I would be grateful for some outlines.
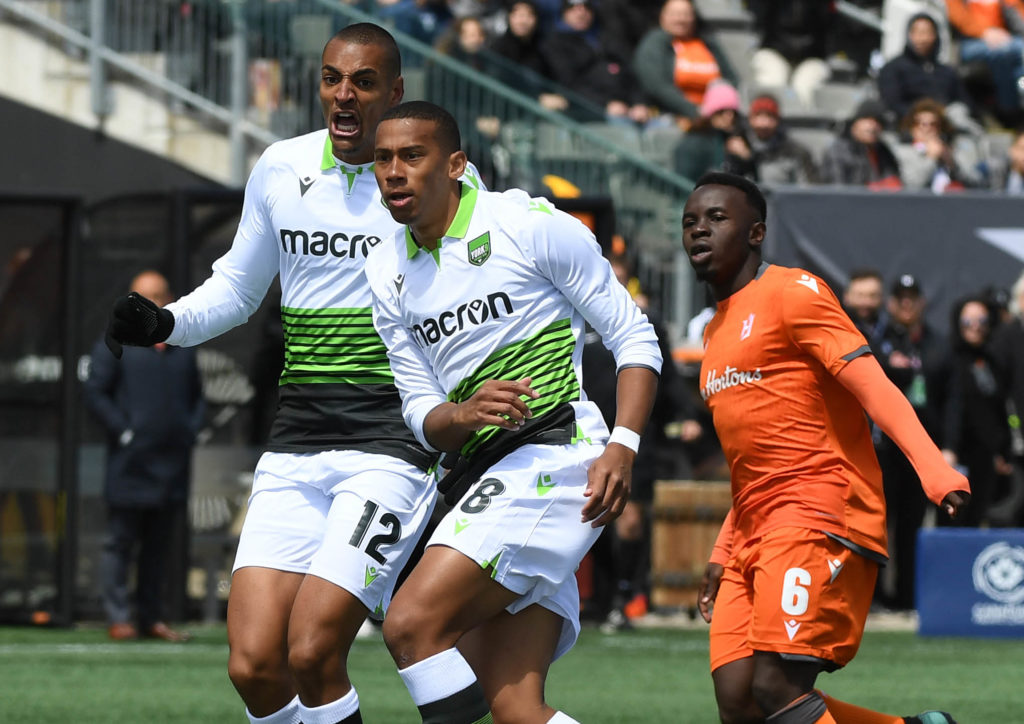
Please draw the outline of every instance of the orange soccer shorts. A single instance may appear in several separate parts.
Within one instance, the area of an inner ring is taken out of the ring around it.
[[[827,671],[849,663],[858,649],[872,598],[879,565],[820,532],[803,528],[787,527],[774,530],[744,546],[727,564],[713,608],[710,635],[711,669],[752,655],[754,650],[822,659]]]

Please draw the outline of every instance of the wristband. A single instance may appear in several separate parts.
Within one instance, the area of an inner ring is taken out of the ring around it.
[[[641,439],[639,434],[628,428],[621,426],[615,426],[608,439],[608,443],[617,443],[631,449],[635,454],[638,450]]]

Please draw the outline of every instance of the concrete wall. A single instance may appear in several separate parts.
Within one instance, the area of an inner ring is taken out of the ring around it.
[[[159,92],[150,95],[124,82],[110,83],[113,113],[103,121],[91,111],[88,62],[71,57],[60,48],[14,26],[0,24],[0,114],[1,186],[53,190],[79,190],[71,179],[102,178],[116,189],[141,190],[167,188],[166,184],[186,181],[230,183],[229,143],[224,129],[206,125],[173,110]],[[143,160],[155,157],[169,168]]]

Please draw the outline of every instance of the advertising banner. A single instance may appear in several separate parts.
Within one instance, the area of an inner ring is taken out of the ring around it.
[[[929,323],[944,335],[950,332],[949,310],[955,299],[994,286],[1009,289],[1024,268],[1024,205],[1020,198],[979,192],[939,195],[920,193],[890,193],[816,187],[812,189],[780,189],[771,194],[767,225],[769,233],[764,246],[766,260],[783,265],[802,267],[824,278],[840,298],[852,270],[869,267],[881,272],[888,288],[901,274],[915,275],[929,303],[926,313]]]
[[[934,528],[920,530],[917,554],[917,607],[919,615],[919,633],[926,635],[954,635],[988,637],[1024,637],[1024,529],[1002,529]]]

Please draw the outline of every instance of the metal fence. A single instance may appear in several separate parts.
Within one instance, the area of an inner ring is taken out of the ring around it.
[[[125,80],[166,98],[167,102],[224,131],[231,138],[232,178],[241,186],[253,154],[275,140],[322,127],[317,92],[320,53],[324,43],[337,29],[357,21],[387,22],[358,8],[368,3],[351,4],[334,0],[292,0],[273,3],[253,0],[0,0],[0,22],[14,23],[51,37],[68,52],[89,60],[93,111],[102,118],[111,112],[110,80]],[[517,186],[550,196],[544,177],[553,176],[569,181],[582,195],[611,197],[615,205],[617,230],[626,240],[649,298],[661,308],[671,329],[677,333],[693,307],[691,276],[684,266],[678,241],[680,211],[693,183],[669,170],[674,133],[645,133],[604,123],[599,110],[571,91],[491,57],[482,72],[458,62],[410,36],[393,29],[402,51],[407,99],[427,98],[453,111],[463,130],[467,153],[494,189]],[[567,114],[550,111],[537,102],[539,94],[556,91],[571,101]]]

